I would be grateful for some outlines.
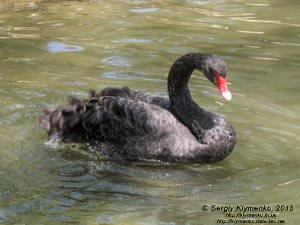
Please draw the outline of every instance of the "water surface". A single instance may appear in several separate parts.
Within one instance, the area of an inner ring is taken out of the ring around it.
[[[295,0],[209,1],[94,1],[42,3],[0,9],[0,209],[0,224],[7,224],[145,224],[216,224],[218,218],[226,218],[222,212],[203,211],[203,205],[275,205],[279,204],[294,205],[294,212],[279,212],[277,219],[286,220],[286,224],[295,224],[299,221],[300,147],[300,129],[299,118],[300,86],[299,71],[300,29],[299,4]],[[158,162],[112,162],[87,151],[92,150],[85,145],[64,144],[49,140],[45,132],[37,127],[36,118],[43,107],[63,104],[69,96],[86,97],[90,89],[101,89],[107,86],[118,86],[125,85],[166,97],[166,78],[170,66],[176,58],[190,52],[209,52],[222,55],[228,64],[228,74],[233,97],[232,102],[225,102],[214,87],[196,71],[192,77],[190,86],[194,99],[207,110],[225,115],[235,128],[238,136],[237,146],[232,154],[222,162],[207,165],[189,164],[173,164]]]

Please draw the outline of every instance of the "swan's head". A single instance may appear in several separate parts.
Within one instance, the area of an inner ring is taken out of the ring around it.
[[[227,86],[227,68],[226,64],[223,59],[216,55],[210,54],[205,54],[202,63],[201,69],[205,76],[215,85],[216,85],[220,92],[223,97],[227,100],[231,100],[232,96]]]

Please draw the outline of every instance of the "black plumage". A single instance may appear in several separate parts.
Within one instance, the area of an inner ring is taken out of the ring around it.
[[[213,84],[217,85],[216,73],[226,79],[226,64],[220,57],[210,54],[191,53],[183,56],[176,60],[170,70],[168,78],[168,90],[170,101],[164,98],[139,91],[131,90],[127,87],[117,88],[107,87],[100,92],[92,91],[88,99],[81,99],[71,98],[68,105],[53,110],[45,109],[39,118],[39,125],[47,130],[49,135],[54,135],[64,141],[86,141],[98,146],[100,151],[108,155],[117,155],[125,159],[134,160],[141,158],[146,159],[155,159],[171,161],[196,162],[213,162],[221,160],[230,154],[235,145],[236,139],[234,128],[221,116],[211,113],[198,106],[191,96],[188,87],[189,78],[195,69],[201,70],[204,74]]]

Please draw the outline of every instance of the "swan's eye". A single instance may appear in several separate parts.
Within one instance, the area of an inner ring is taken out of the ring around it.
[[[226,74],[224,74],[220,73],[215,70],[213,70],[213,73],[215,76],[217,78],[221,76],[221,77],[226,78]]]
[[[217,83],[217,81],[218,75],[217,77],[218,72],[215,71],[217,70],[211,69],[210,70],[212,84],[213,82],[216,86]]]

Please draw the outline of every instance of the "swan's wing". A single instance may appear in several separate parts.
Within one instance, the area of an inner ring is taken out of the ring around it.
[[[71,99],[69,105],[52,110],[44,110],[42,114],[39,118],[39,123],[40,127],[44,128],[48,131],[49,135],[54,135],[66,141],[80,141],[84,139],[102,141],[111,141],[119,143],[122,143],[126,141],[128,137],[148,135],[155,136],[160,136],[167,132],[173,124],[169,121],[176,121],[170,112],[156,105],[149,104],[142,102],[120,97],[108,96],[103,97],[93,97],[88,100]]]
[[[145,93],[144,91],[135,90],[131,90],[126,86],[120,88],[118,87],[108,87],[104,89],[100,92],[99,93],[93,92],[92,93],[92,97],[101,98],[99,97],[109,96],[120,97],[136,101],[157,105],[165,109],[169,110],[170,106],[170,101],[162,97],[157,96]]]
[[[83,126],[89,135],[91,135],[91,139],[96,139],[100,141],[113,141],[121,143],[126,141],[128,137],[148,135],[159,136],[167,132],[168,125],[166,119],[170,113],[164,109],[158,106],[125,98],[108,96],[96,98],[89,104],[83,116],[82,121]]]
[[[169,111],[170,111],[170,101],[162,97],[149,94],[142,91],[134,91],[134,95],[133,93],[134,98],[132,98],[136,101],[144,102],[150,104],[156,105]]]

